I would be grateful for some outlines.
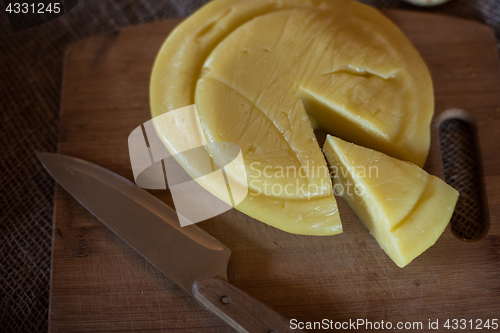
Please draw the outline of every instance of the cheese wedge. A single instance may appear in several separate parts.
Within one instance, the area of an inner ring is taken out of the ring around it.
[[[335,137],[328,136],[323,149],[334,175],[335,191],[344,198],[370,231],[382,248],[399,267],[403,267],[436,242],[451,218],[459,193],[440,179],[427,173],[416,165],[393,158],[382,153],[352,144]]]
[[[311,121],[331,133],[360,144],[383,151],[393,156],[423,165],[429,149],[429,126],[433,111],[433,94],[430,76],[420,56],[398,28],[376,10],[354,1],[332,0],[218,0],[211,2],[180,24],[167,39],[157,56],[151,77],[150,98],[153,117],[195,103],[207,141],[236,143],[241,149],[245,163],[249,195],[236,208],[257,219],[288,232],[311,235],[332,235],[342,231],[336,203],[324,157],[313,132]],[[167,138],[165,127],[157,126],[157,130],[172,154],[178,153],[174,139]],[[180,161],[187,168],[196,169],[195,164]],[[210,152],[216,166],[219,159],[216,152]],[[243,179],[232,179],[237,183],[243,183]]]

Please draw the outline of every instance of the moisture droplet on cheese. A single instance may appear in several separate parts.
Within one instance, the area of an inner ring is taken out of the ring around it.
[[[401,161],[376,151],[355,145],[334,137],[328,136],[323,149],[328,161],[335,172],[335,186],[339,185],[345,189],[348,183],[356,184],[364,189],[363,194],[349,194],[346,190],[341,194],[370,231],[382,248],[399,267],[403,267],[435,243],[445,228],[451,218],[452,212],[458,198],[458,192],[440,179],[427,173],[412,163]]]
[[[240,146],[245,162],[249,196],[235,207],[254,218],[288,232],[311,235],[334,235],[342,230],[326,162],[313,132],[313,126],[324,129],[329,133],[422,166],[427,156],[430,138],[430,122],[433,111],[433,95],[431,78],[424,63],[414,48],[397,27],[375,9],[354,1],[332,0],[317,1],[309,0],[218,0],[209,3],[178,26],[170,35],[159,52],[153,70],[150,88],[152,115],[157,116],[187,105],[196,104],[205,136],[211,140],[231,142]],[[156,126],[161,138],[166,138],[164,128]],[[174,150],[175,137],[165,145]],[[196,168],[195,164],[185,162],[185,169]],[[283,176],[277,176],[280,168],[289,171]],[[288,209],[280,209],[286,201]],[[212,154],[215,164],[219,158]]]

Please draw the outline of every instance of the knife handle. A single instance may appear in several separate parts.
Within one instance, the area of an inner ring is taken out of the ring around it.
[[[274,311],[229,283],[218,278],[207,278],[195,282],[193,286],[193,292],[194,296],[199,302],[238,332],[243,333],[298,333],[303,331],[291,329],[289,321]]]

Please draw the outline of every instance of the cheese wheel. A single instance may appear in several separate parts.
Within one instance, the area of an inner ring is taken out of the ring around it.
[[[427,156],[430,138],[430,122],[433,112],[433,94],[431,78],[424,63],[415,49],[396,26],[374,9],[354,1],[282,0],[215,0],[202,8],[178,26],[166,40],[156,59],[151,78],[150,97],[153,117],[196,103],[205,138],[211,142],[232,142],[240,147],[245,163],[249,195],[236,208],[257,219],[288,232],[311,235],[332,235],[342,231],[327,165],[313,131],[312,123],[331,134],[422,166]],[[156,129],[171,152],[175,155],[181,151],[175,144],[176,140],[165,135],[166,129],[159,124]],[[180,159],[181,164],[192,174],[196,174],[196,163],[188,163]],[[224,160],[217,152],[210,152],[215,165]],[[232,179],[243,184],[243,179]]]

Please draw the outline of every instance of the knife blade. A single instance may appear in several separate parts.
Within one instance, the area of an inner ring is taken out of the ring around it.
[[[227,282],[227,267],[231,251],[223,244],[195,225],[180,227],[176,212],[167,205],[135,184],[113,172],[97,165],[80,159],[59,154],[47,153],[39,153],[38,156],[45,168],[70,194],[115,233],[189,294],[195,297],[201,304],[239,332],[302,332],[290,329],[290,322],[275,312]]]

